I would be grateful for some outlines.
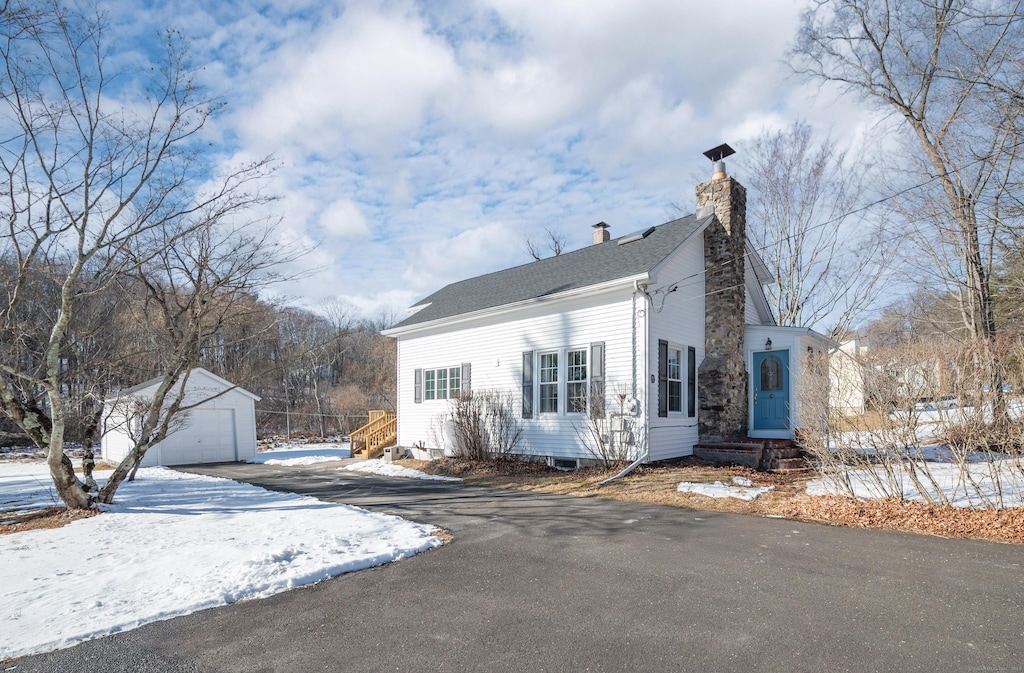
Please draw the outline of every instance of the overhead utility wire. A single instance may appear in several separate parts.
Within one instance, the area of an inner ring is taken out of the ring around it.
[[[886,196],[815,225],[811,225],[805,232],[800,232],[801,236],[808,231],[815,230],[841,221],[850,216],[869,209],[925,186],[939,179],[940,175],[932,175],[929,179]],[[723,263],[702,270],[661,286],[649,294],[653,295],[675,291],[673,289],[665,290],[665,288],[672,288],[687,280],[694,279],[712,270],[724,267]],[[994,156],[997,152],[993,152],[985,156],[963,164],[963,169],[987,160]],[[797,238],[797,233],[782,237],[774,243],[778,244],[789,239]],[[1008,148],[1013,149],[1024,145],[1024,139]],[[762,252],[770,246],[765,245],[754,249],[755,252]],[[749,259],[750,251],[745,251],[743,257]],[[692,298],[698,298],[702,295],[696,295]],[[709,296],[706,292],[703,296]]]

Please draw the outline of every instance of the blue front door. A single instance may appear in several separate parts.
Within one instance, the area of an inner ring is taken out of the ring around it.
[[[753,430],[785,430],[790,428],[790,413],[789,350],[753,353]]]

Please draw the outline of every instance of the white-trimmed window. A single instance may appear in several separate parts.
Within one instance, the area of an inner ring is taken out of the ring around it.
[[[696,348],[671,344],[666,340],[658,339],[658,417],[666,417],[671,413],[679,414],[683,413],[690,418],[696,418]]]
[[[443,400],[454,396],[461,391],[461,367],[430,369],[423,370],[423,399],[428,400]]]
[[[595,342],[588,346],[536,352],[530,351],[523,352],[523,418],[533,418],[535,414],[554,415],[590,414],[595,417],[604,417],[604,342]],[[599,399],[603,402],[595,406],[593,399]]]
[[[670,346],[668,350],[667,373],[667,378],[668,412],[682,412],[683,408],[683,383],[682,379],[683,359],[683,350]]]
[[[554,352],[540,353],[539,360],[539,413],[558,413],[559,387],[559,352]]]
[[[567,351],[566,355],[567,365],[566,379],[567,383],[567,413],[586,413],[588,406],[588,382],[587,349],[576,349]]]

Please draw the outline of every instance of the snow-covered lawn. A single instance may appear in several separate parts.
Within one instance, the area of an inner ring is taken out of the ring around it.
[[[376,459],[347,465],[337,469],[368,473],[386,476],[432,480],[445,481],[463,481],[459,478],[427,474],[423,472],[380,460]]]
[[[1009,458],[990,462],[978,460],[962,466],[957,463],[938,460],[922,460],[915,463],[914,475],[905,468],[897,468],[891,476],[882,468],[848,470],[845,475],[841,473],[812,480],[807,485],[808,495],[849,495],[843,484],[847,481],[855,497],[867,499],[882,499],[901,492],[904,499],[922,502],[946,503],[956,507],[992,507],[1007,508],[1024,506],[1024,472],[1019,461]],[[928,454],[937,459],[950,452],[944,447],[929,447]]]
[[[984,451],[966,453],[953,451],[944,441],[949,429],[971,421],[981,414],[986,422],[991,419],[991,408],[960,407],[957,399],[943,399],[934,403],[920,404],[913,410],[898,410],[889,415],[898,422],[876,430],[840,433],[831,438],[828,451],[846,455],[842,460],[832,461],[827,454],[822,458],[821,477],[808,483],[808,495],[841,495],[869,499],[896,497],[919,502],[945,504],[965,508],[1010,508],[1024,506],[1024,457]],[[1024,418],[1024,399],[1008,400],[1008,412],[1013,419]],[[844,461],[852,462],[855,466],[841,466]]]
[[[163,468],[146,468],[119,489],[116,503],[102,515],[76,521],[58,529],[28,531],[0,537],[3,580],[0,597],[0,659],[66,647],[79,641],[137,627],[141,625],[245,599],[259,598],[355,570],[383,564],[441,545],[432,527],[390,516],[292,494],[278,493],[223,479],[186,474]],[[29,511],[55,505],[45,465],[0,463],[0,510]],[[97,473],[98,481],[110,473]]]
[[[282,443],[271,450],[258,452],[252,462],[256,463],[285,466],[311,465],[317,463],[337,461],[351,457],[349,443],[314,443],[300,444]]]

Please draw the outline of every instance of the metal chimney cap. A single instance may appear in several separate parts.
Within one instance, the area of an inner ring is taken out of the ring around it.
[[[599,228],[607,228],[611,226],[603,221],[593,225],[591,226],[596,229]]]
[[[708,159],[714,162],[720,161],[729,156],[735,154],[735,150],[725,143],[704,152],[703,153]]]

